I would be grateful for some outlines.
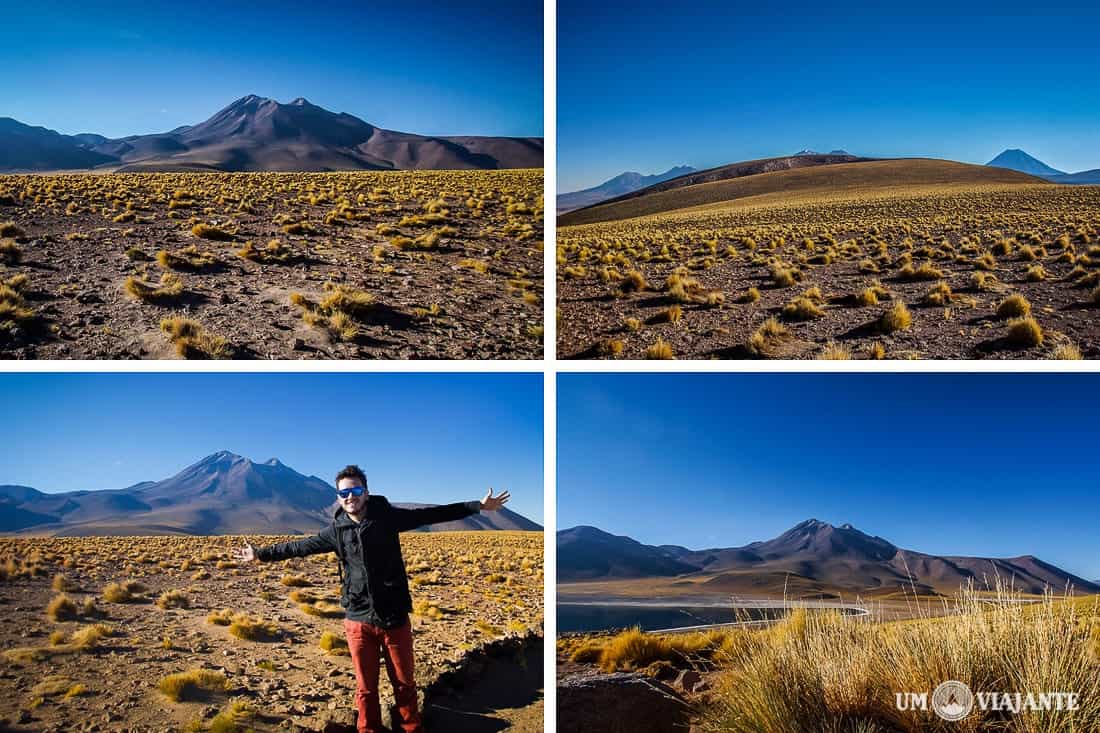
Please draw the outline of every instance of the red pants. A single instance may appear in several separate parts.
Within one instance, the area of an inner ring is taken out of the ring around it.
[[[414,658],[410,620],[400,627],[386,629],[367,623],[344,619],[344,625],[357,680],[356,702],[358,710],[358,733],[379,733],[383,728],[379,699],[379,658],[381,652],[394,692],[395,700],[401,719],[401,728],[406,733],[422,733],[414,674]]]

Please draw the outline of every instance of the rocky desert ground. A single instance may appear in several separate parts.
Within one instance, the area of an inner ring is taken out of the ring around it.
[[[764,174],[648,195],[569,214],[558,231],[558,354],[564,358],[821,359],[1077,359],[1100,357],[1094,314],[1100,302],[1100,245],[1097,215],[1100,187],[985,181],[1020,174],[936,161],[881,161]]]
[[[0,673],[0,729],[16,731],[234,731],[238,730],[349,731],[354,724],[354,676],[344,643],[335,556],[321,555],[282,563],[237,565],[231,551],[246,540],[263,545],[286,537],[0,538],[0,606],[3,652]],[[428,730],[542,731],[541,676],[543,569],[541,532],[458,532],[408,534],[402,539],[415,605],[413,619],[418,683],[423,693]],[[392,697],[383,673],[383,707]]]
[[[484,359],[540,358],[542,353],[543,209],[541,168],[511,171],[424,171],[323,173],[169,173],[0,176],[0,357],[23,359],[252,358],[389,359],[421,358]]]

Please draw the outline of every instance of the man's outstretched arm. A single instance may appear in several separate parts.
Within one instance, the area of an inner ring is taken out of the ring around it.
[[[335,538],[332,527],[328,526],[316,535],[297,540],[257,548],[247,544],[237,551],[237,559],[246,562],[261,561],[265,562],[278,561],[320,553],[336,551]]]
[[[510,494],[507,490],[494,497],[491,487],[484,498],[480,501],[463,502],[438,506],[410,509],[393,507],[395,521],[398,531],[409,531],[422,526],[450,521],[459,520],[481,511],[495,511],[501,509],[510,498]]]

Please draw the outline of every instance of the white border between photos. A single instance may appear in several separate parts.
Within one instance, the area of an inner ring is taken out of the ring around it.
[[[304,361],[104,361],[88,360],[0,361],[0,373],[297,373],[542,373],[544,394],[543,455],[544,596],[544,731],[556,731],[556,465],[556,389],[559,374],[594,373],[910,373],[1100,373],[1100,361],[1017,361],[989,360],[941,361],[745,361],[681,360],[671,361],[620,360],[559,361],[555,356],[557,316],[556,299],[556,166],[557,158],[556,107],[556,2],[548,0],[544,3],[544,131],[544,247],[544,355],[542,360],[484,361],[467,360],[411,361]]]

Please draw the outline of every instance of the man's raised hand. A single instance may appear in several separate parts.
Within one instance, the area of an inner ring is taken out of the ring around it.
[[[490,487],[486,495],[481,501],[480,507],[482,511],[496,511],[502,508],[504,504],[508,502],[510,498],[510,494],[507,490],[495,497],[493,495],[493,489]]]
[[[235,549],[235,559],[246,563],[250,563],[256,561],[255,548],[250,544],[246,543],[243,548]]]

